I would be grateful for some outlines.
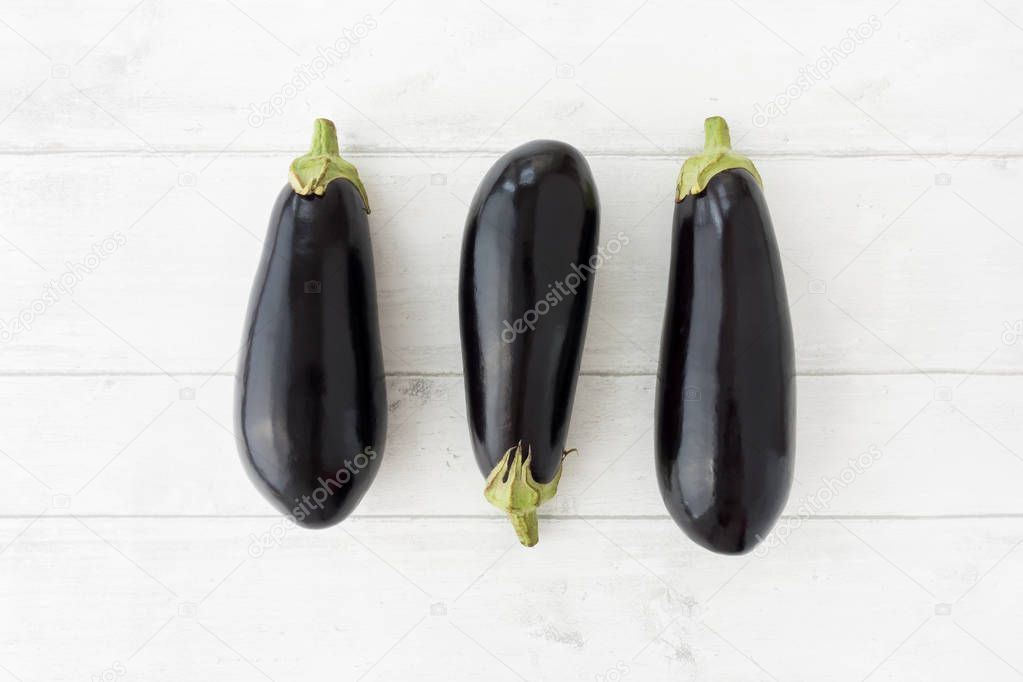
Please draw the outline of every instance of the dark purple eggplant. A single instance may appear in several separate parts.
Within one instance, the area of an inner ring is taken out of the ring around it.
[[[281,191],[273,209],[260,265],[252,288],[236,383],[236,431],[242,460],[253,483],[274,506],[305,527],[325,527],[341,521],[352,512],[367,491],[379,467],[385,446],[387,408],[366,194],[355,167],[340,157],[336,131],[330,120],[316,120],[311,151],[291,164],[289,184]]]
[[[583,347],[594,272],[599,265],[597,251],[599,212],[597,192],[586,161],[575,148],[557,141],[532,141],[513,150],[497,161],[481,182],[470,207],[462,247],[459,295],[461,334],[468,419],[476,461],[486,479],[485,498],[508,515],[522,544],[530,547],[538,541],[536,508],[554,496],[561,475],[566,439]]]
[[[780,514],[790,491],[794,460],[795,380],[792,332],[780,256],[759,175],[750,160],[732,153],[726,121],[716,116],[706,120],[706,151],[686,162],[680,176],[674,219],[671,268],[656,390],[656,462],[661,495],[671,515],[688,536],[711,551],[732,554],[746,553],[767,535]]]

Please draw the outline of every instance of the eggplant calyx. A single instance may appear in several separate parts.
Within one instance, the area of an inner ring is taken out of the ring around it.
[[[335,125],[329,119],[317,118],[314,123],[314,131],[310,151],[294,160],[289,169],[289,183],[296,193],[303,196],[315,195],[322,196],[330,182],[339,179],[347,180],[355,186],[363,200],[366,213],[370,212],[368,197],[355,166],[341,157]]]
[[[705,147],[703,152],[687,159],[684,163],[680,173],[677,186],[676,203],[682,201],[687,195],[696,195],[705,190],[710,180],[717,174],[730,169],[743,169],[750,173],[762,190],[763,181],[751,160],[732,151],[728,125],[722,117],[715,116],[705,119]]]
[[[507,450],[487,478],[484,493],[487,500],[493,505],[507,514],[522,545],[530,547],[538,543],[538,523],[536,509],[555,495],[562,471],[560,465],[552,480],[547,483],[539,483],[533,478],[530,466],[532,455],[531,446],[524,460],[521,440],[516,446]]]

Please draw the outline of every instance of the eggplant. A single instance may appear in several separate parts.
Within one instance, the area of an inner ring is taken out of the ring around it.
[[[324,118],[315,121],[311,151],[292,163],[288,181],[273,207],[259,267],[251,293],[236,382],[235,421],[241,458],[253,483],[273,505],[303,527],[327,527],[346,518],[362,499],[378,471],[385,447],[387,407],[366,193],[355,167],[341,158],[334,124]]]
[[[577,150],[562,142],[542,140],[523,144],[500,158],[484,177],[472,201],[465,228],[460,267],[459,304],[467,414],[475,460],[486,479],[484,494],[489,502],[507,514],[522,545],[533,546],[538,542],[537,508],[555,495],[561,475],[567,434],[581,358],[595,269],[601,265],[597,253],[599,213],[598,196],[587,162]]]
[[[794,461],[795,379],[792,331],[779,252],[760,177],[750,160],[732,152],[727,124],[718,116],[705,121],[706,151],[686,161],[680,175],[674,215],[670,275],[657,378],[655,414],[656,466],[661,496],[673,519],[692,540],[713,551],[728,554],[746,553],[765,537],[784,508],[791,485]]]

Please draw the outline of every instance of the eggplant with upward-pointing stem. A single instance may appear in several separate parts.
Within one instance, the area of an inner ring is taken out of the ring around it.
[[[793,339],[780,257],[759,174],[750,160],[731,151],[728,126],[719,116],[706,120],[706,150],[685,162],[679,180],[674,217],[671,266],[656,393],[656,462],[661,495],[674,520],[698,543],[719,553],[744,553],[766,536],[784,507],[792,481],[794,453],[795,385]]]
[[[252,290],[236,382],[236,431],[243,463],[255,485],[273,505],[305,527],[325,527],[348,517],[367,491],[379,467],[384,450],[387,410],[372,253],[367,217],[370,205],[355,167],[340,157],[336,130],[329,120],[317,119],[310,152],[294,161],[289,171],[290,186],[283,187],[274,206],[263,253]]]
[[[472,443],[479,468],[486,478],[485,498],[507,514],[522,544],[530,547],[538,542],[537,508],[555,495],[562,471],[562,461],[583,344],[594,273],[598,231],[598,198],[586,160],[570,145],[553,141],[534,141],[516,148],[497,161],[480,184],[470,208],[462,249],[459,300],[466,400]]]

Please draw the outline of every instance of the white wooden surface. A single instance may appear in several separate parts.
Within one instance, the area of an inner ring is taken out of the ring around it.
[[[1016,85],[1023,52],[1023,6],[1005,0],[703,3],[654,0],[624,3],[386,0],[296,4],[251,0],[104,0],[85,7],[1,0],[0,5],[0,322],[0,584],[0,682],[11,680],[698,680],[1017,680],[1023,676],[1018,634],[1023,626],[1023,302],[1023,94]],[[652,467],[652,402],[674,179],[681,160],[701,144],[701,120],[714,112],[731,120],[734,140],[759,162],[784,256],[800,373],[796,484],[785,517],[760,552],[741,558],[715,557],[689,542],[663,512]],[[237,459],[231,427],[232,378],[242,318],[269,208],[316,115],[335,119],[368,187],[392,414],[385,464],[355,517],[333,529],[314,533],[287,527],[249,485]],[[579,447],[543,520],[539,547],[523,550],[483,499],[466,434],[455,300],[458,252],[466,205],[485,169],[507,148],[537,136],[566,139],[587,153],[601,192],[604,240],[622,231],[630,242],[599,275],[569,444]],[[875,28],[770,121],[753,116],[864,23]],[[297,93],[282,88],[340,39],[338,57]],[[278,109],[256,119],[251,105],[273,101]],[[46,283],[63,279],[74,285],[54,295]]]

